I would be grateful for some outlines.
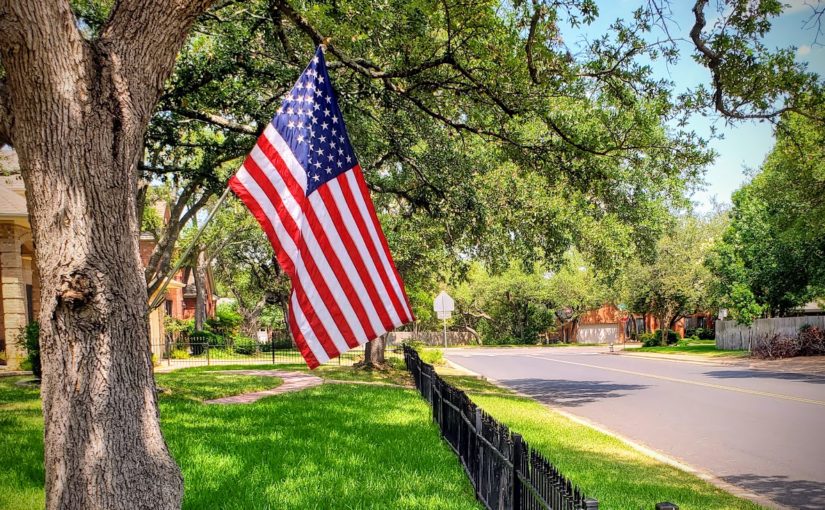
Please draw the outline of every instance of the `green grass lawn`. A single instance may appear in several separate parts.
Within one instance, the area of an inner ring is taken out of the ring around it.
[[[665,464],[639,452],[618,439],[578,423],[530,399],[524,398],[477,378],[462,376],[444,376],[449,382],[466,390],[471,399],[497,419],[522,435],[530,445],[546,455],[563,473],[581,487],[587,496],[599,499],[599,510],[651,510],[657,502],[667,501],[678,504],[681,510],[753,510],[761,507],[719,489],[695,476]]]
[[[281,369],[285,366],[258,365],[242,367],[217,366],[187,369],[157,375],[163,431],[172,452],[182,469],[185,481],[184,509],[316,509],[335,508],[358,509],[479,509],[469,483],[452,451],[440,440],[426,404],[413,390],[397,387],[344,384],[328,384],[300,392],[266,398],[254,404],[225,406],[201,404],[201,400],[270,388],[281,382],[274,378],[230,375],[216,372],[235,368]],[[7,510],[43,508],[42,423],[38,388],[15,386],[21,378],[0,378],[0,450],[4,459],[0,466],[0,508]],[[330,367],[314,372],[329,379],[394,382],[400,376],[399,371],[356,373],[344,368]]]
[[[745,350],[721,350],[717,349],[714,340],[681,340],[677,344],[669,346],[643,347],[632,349],[626,349],[626,353],[641,352],[671,354],[686,354],[707,357],[727,357],[731,358],[748,356],[749,352]]]

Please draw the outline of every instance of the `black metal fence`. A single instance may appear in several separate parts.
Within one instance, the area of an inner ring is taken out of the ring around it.
[[[587,497],[548,460],[528,445],[519,434],[513,433],[473,403],[465,393],[444,381],[435,371],[433,365],[422,362],[416,350],[405,344],[403,348],[404,362],[414,378],[416,388],[431,405],[434,421],[438,424],[443,438],[458,456],[475,490],[477,498],[488,510],[598,510],[598,501]],[[678,505],[667,502],[655,503],[655,510],[679,510]]]
[[[254,339],[217,334],[189,334],[181,332],[167,334],[163,342],[151,344],[151,348],[155,364],[173,366],[191,366],[221,364],[303,364],[304,361],[300,353],[288,339],[274,334],[264,342]],[[364,358],[363,348],[346,352],[329,363],[341,365],[350,365]]]
[[[598,501],[588,498],[537,451],[531,449],[519,434],[513,433],[474,404],[464,392],[449,384],[436,374],[433,366],[422,361],[414,349],[404,345],[404,357],[407,368],[414,378],[416,387],[432,407],[434,421],[439,425],[443,437],[458,456],[474,487],[478,500],[491,510],[597,510]]]

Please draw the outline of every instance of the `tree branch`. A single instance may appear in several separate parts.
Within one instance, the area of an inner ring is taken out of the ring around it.
[[[218,115],[205,112],[201,112],[184,108],[173,108],[169,111],[191,119],[200,121],[215,125],[225,129],[243,134],[255,136],[259,135],[259,130],[255,126],[248,124],[242,124]]]

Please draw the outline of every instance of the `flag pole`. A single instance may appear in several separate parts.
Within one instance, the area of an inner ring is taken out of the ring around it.
[[[225,201],[231,190],[228,185],[210,212],[205,221],[199,228],[191,242],[187,248],[179,258],[177,262],[169,273],[164,279],[163,283],[156,293],[154,299],[150,302],[149,307],[150,311],[158,307],[165,299],[165,293],[168,286],[174,276],[184,263],[201,236],[205,229],[209,224],[221,206]]]

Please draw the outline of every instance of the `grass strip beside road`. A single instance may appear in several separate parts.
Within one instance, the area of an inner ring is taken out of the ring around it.
[[[600,510],[652,510],[656,502],[667,501],[678,504],[681,510],[755,510],[763,507],[723,491],[698,477],[642,453],[620,440],[590,427],[581,424],[531,399],[519,396],[506,389],[475,377],[443,375],[447,381],[466,391],[473,401],[498,420],[522,435],[529,444],[549,458],[563,474],[579,485],[588,496],[598,499]]]
[[[293,369],[298,367],[255,365],[194,368],[156,375],[158,385],[165,391],[160,394],[161,425],[171,451],[182,469],[185,481],[184,509],[318,509],[335,508],[480,510],[470,484],[453,453],[438,435],[428,407],[415,391],[400,387],[332,384],[266,398],[250,405],[204,405],[202,400],[271,388],[281,383],[277,378],[218,373],[234,369]],[[0,471],[0,508],[7,510],[43,509],[43,427],[38,388],[14,385],[24,377],[0,378],[0,450],[4,451]],[[347,368],[330,367],[312,373],[329,379],[391,382],[402,375],[398,369],[385,372],[355,372]]]
[[[721,350],[716,348],[715,341],[711,340],[681,340],[676,345],[666,346],[643,347],[628,349],[622,352],[629,353],[644,353],[667,354],[690,355],[708,358],[736,358],[747,357],[750,353],[746,350]]]

